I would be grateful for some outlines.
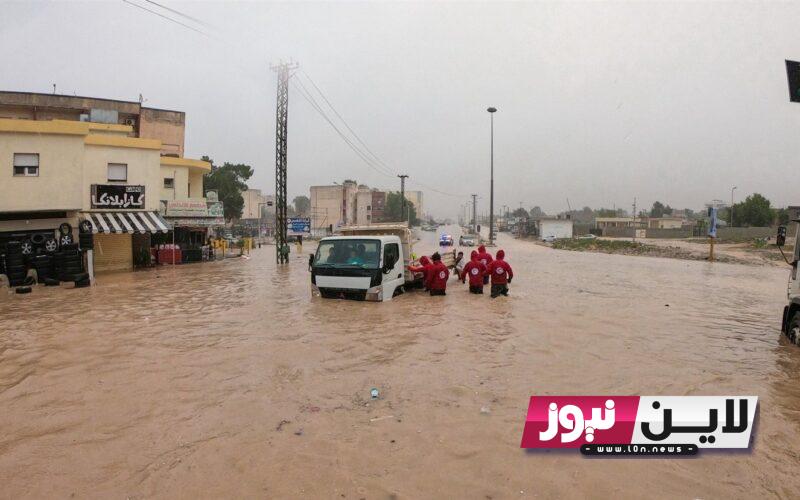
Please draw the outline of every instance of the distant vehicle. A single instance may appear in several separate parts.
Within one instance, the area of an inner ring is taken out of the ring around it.
[[[452,246],[454,241],[452,235],[446,234],[441,234],[440,236],[440,240],[439,242],[440,246]]]
[[[782,325],[782,331],[787,337],[791,341],[796,345],[800,345],[800,280],[798,276],[798,261],[800,261],[800,219],[795,219],[796,231],[793,253],[790,261],[791,269],[788,282],[787,293],[788,305],[784,306]],[[786,228],[782,225],[778,230],[776,244],[779,248],[784,246],[786,235]]]
[[[597,238],[596,235],[589,233],[588,234],[582,235],[577,238],[580,239],[593,240]]]
[[[462,235],[459,239],[459,245],[462,246],[466,246],[471,247],[476,245],[476,241],[477,241],[476,237],[472,235]]]
[[[542,238],[542,241],[549,243],[551,243],[555,241],[556,239],[556,237],[552,235],[547,235]]]

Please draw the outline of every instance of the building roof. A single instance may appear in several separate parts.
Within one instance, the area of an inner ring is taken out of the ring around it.
[[[9,97],[16,96],[21,97],[28,96],[40,98],[46,100],[53,98],[72,100],[83,100],[87,99],[97,101],[101,101],[119,104],[134,105],[142,109],[150,109],[158,111],[186,114],[182,111],[158,108],[145,107],[138,101],[133,101],[113,99],[97,97],[61,94],[0,90],[0,104],[16,105],[23,106],[27,104],[23,102],[14,102],[3,99],[4,95]],[[63,107],[55,104],[52,107]]]

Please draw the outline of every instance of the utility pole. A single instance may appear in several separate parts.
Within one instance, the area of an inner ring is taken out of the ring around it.
[[[634,228],[633,236],[633,240],[635,243],[636,239],[636,198],[635,196],[633,203],[632,210],[633,208],[633,230]]]
[[[298,64],[289,62],[270,66],[278,75],[277,90],[276,122],[276,157],[275,226],[276,260],[278,264],[287,264],[289,249],[287,241],[287,134],[289,85],[290,71],[299,68]]]
[[[493,187],[494,183],[493,174],[493,140],[494,136],[493,129],[493,116],[497,109],[493,107],[488,107],[487,111],[490,115],[491,128],[490,137],[490,191],[489,227],[489,244],[490,246],[494,244],[493,212],[494,210],[494,192]]]
[[[404,194],[404,190],[405,180],[409,176],[405,174],[401,174],[397,176],[401,179],[401,221],[406,221],[407,218],[406,213],[406,199]]]
[[[472,230],[473,234],[477,233],[477,219],[476,204],[477,194],[472,194],[473,201],[472,220]]]

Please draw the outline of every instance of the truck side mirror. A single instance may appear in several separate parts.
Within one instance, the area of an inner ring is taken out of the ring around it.
[[[309,269],[310,271],[313,266],[313,263],[315,255],[312,253],[310,254],[309,255],[309,259],[308,263]]]
[[[785,245],[786,237],[786,227],[784,226],[779,226],[777,230],[776,243],[777,247],[781,247]]]

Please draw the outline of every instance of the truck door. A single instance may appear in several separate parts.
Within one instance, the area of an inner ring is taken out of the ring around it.
[[[383,284],[398,281],[401,285],[403,282],[403,260],[401,259],[399,245],[398,243],[388,243],[384,245],[383,264]]]

